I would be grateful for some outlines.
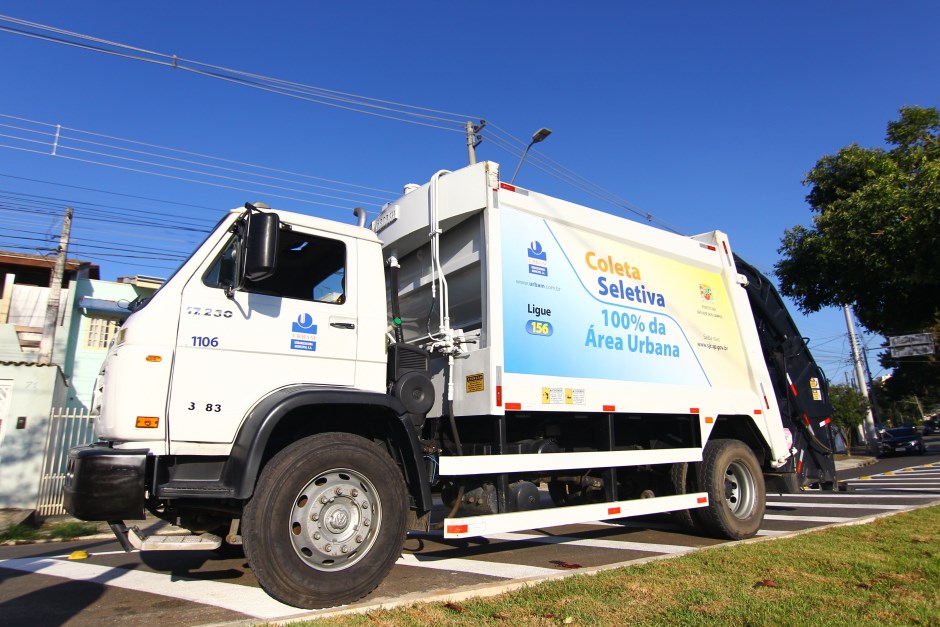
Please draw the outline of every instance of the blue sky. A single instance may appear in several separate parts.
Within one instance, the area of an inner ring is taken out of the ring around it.
[[[769,272],[785,228],[811,220],[801,179],[819,158],[849,144],[881,146],[886,125],[903,105],[939,106],[939,3],[924,1],[581,3],[552,1],[486,4],[449,2],[154,2],[5,0],[0,14],[186,59],[386,101],[454,113],[448,120],[483,118],[498,128],[484,129],[477,155],[515,169],[519,152],[506,149],[506,132],[525,140],[542,125],[555,131],[531,156],[548,158],[686,234],[723,229],[739,254]],[[73,256],[98,262],[106,279],[135,274],[166,276],[226,209],[259,199],[285,209],[347,221],[356,203],[373,213],[408,182],[424,182],[436,171],[466,165],[465,138],[451,121],[442,130],[294,99],[171,68],[0,32],[1,115],[0,140],[0,245],[44,248],[61,227],[55,207],[76,204]],[[842,312],[834,309],[803,318],[792,311],[832,381],[844,382],[848,349]],[[205,176],[208,157],[174,153],[173,170],[152,164],[156,150],[124,139],[342,182],[302,179],[321,188],[299,187],[300,177],[276,174],[292,192],[259,185],[257,176],[211,170],[224,178]],[[518,184],[610,212],[633,216],[538,169],[524,164]],[[50,155],[56,124],[67,127],[58,157]],[[138,149],[116,161],[117,147]],[[215,180],[215,187],[178,179]],[[30,29],[0,20],[0,27]]]

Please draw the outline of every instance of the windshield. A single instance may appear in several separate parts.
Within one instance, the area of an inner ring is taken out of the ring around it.
[[[906,437],[915,436],[916,434],[915,430],[911,428],[901,427],[903,428],[897,428],[887,429],[886,432],[890,437]]]

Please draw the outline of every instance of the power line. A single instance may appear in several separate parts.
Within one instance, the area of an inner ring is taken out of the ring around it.
[[[136,47],[7,16],[0,15],[0,21],[31,29],[36,32],[0,25],[0,30],[12,34],[163,66],[294,98],[363,114],[454,132],[464,133],[464,120],[476,117],[342,92],[233,69]]]
[[[4,21],[33,31],[1,26],[0,31],[168,67],[289,97],[369,115],[455,132],[464,133],[467,119],[483,119],[479,116],[423,107],[333,90],[179,57],[16,18],[0,15],[0,22]],[[681,232],[678,228],[631,203],[549,158],[533,155],[530,159],[533,165],[547,174],[619,209],[632,213],[649,222],[676,233]],[[493,145],[519,157],[526,143],[488,121],[487,127],[495,133],[486,135]]]
[[[37,183],[100,193],[125,197],[136,199],[194,208],[211,210],[215,211],[217,208],[156,198],[129,194],[93,188],[79,186],[44,180],[18,176],[8,174],[0,173],[0,177],[8,178]]]
[[[657,224],[661,227],[678,234],[680,233],[679,229],[611,192],[544,155],[538,153],[528,152],[527,161],[533,166],[556,179],[607,203],[636,215],[647,222]],[[491,128],[496,134],[487,134],[484,128],[484,135],[490,142],[514,156],[522,156],[527,143],[488,121],[486,128]]]
[[[396,197],[395,193],[362,185],[321,178],[177,149],[100,134],[73,128],[65,130],[108,138],[114,141],[164,150],[172,154],[163,154],[73,137],[67,134],[38,132],[44,139],[35,139],[27,134],[36,133],[31,129],[19,130],[20,134],[0,133],[0,137],[5,137],[31,146],[0,144],[0,147],[40,154],[48,154],[60,158],[171,179],[279,198],[336,209],[350,210],[356,206],[373,206],[371,213],[375,214],[384,201]],[[57,126],[49,123],[0,113],[0,118],[6,118],[50,128]],[[219,165],[210,161],[215,161],[263,170],[259,173]],[[339,189],[308,182],[308,180],[319,180],[345,186],[351,189]],[[92,150],[70,144],[70,142],[93,144],[105,150]],[[312,191],[303,187],[340,191],[343,196]],[[177,156],[175,154],[203,157],[210,162],[203,162]],[[345,205],[309,198],[312,197],[349,203]],[[141,159],[127,154],[150,156],[155,160]],[[367,191],[383,192],[387,197],[376,196]],[[36,149],[39,145],[48,147],[49,153]],[[283,173],[285,177],[276,177],[267,172]],[[6,125],[8,129],[25,129],[20,126]],[[277,184],[271,181],[285,182],[298,187]],[[243,183],[256,187],[242,187],[237,183]],[[305,180],[290,179],[285,176],[297,177]],[[196,166],[205,169],[196,169],[188,166]]]

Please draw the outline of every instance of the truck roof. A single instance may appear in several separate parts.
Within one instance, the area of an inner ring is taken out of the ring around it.
[[[303,227],[325,231],[374,242],[380,241],[373,231],[365,227],[360,227],[355,224],[336,221],[293,212],[286,211],[275,208],[263,209],[277,214],[282,222]],[[231,209],[228,213],[240,215],[245,212],[245,207]]]

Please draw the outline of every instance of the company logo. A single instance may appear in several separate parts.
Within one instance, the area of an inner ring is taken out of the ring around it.
[[[529,273],[541,276],[547,276],[547,256],[539,241],[532,241],[529,246],[527,253],[528,257]]]
[[[291,343],[290,348],[293,350],[316,351],[317,330],[317,326],[314,322],[313,317],[309,314],[305,313],[298,316],[297,320],[292,323]]]
[[[702,300],[709,301],[713,300],[713,295],[712,288],[705,284],[699,284],[700,295]]]

